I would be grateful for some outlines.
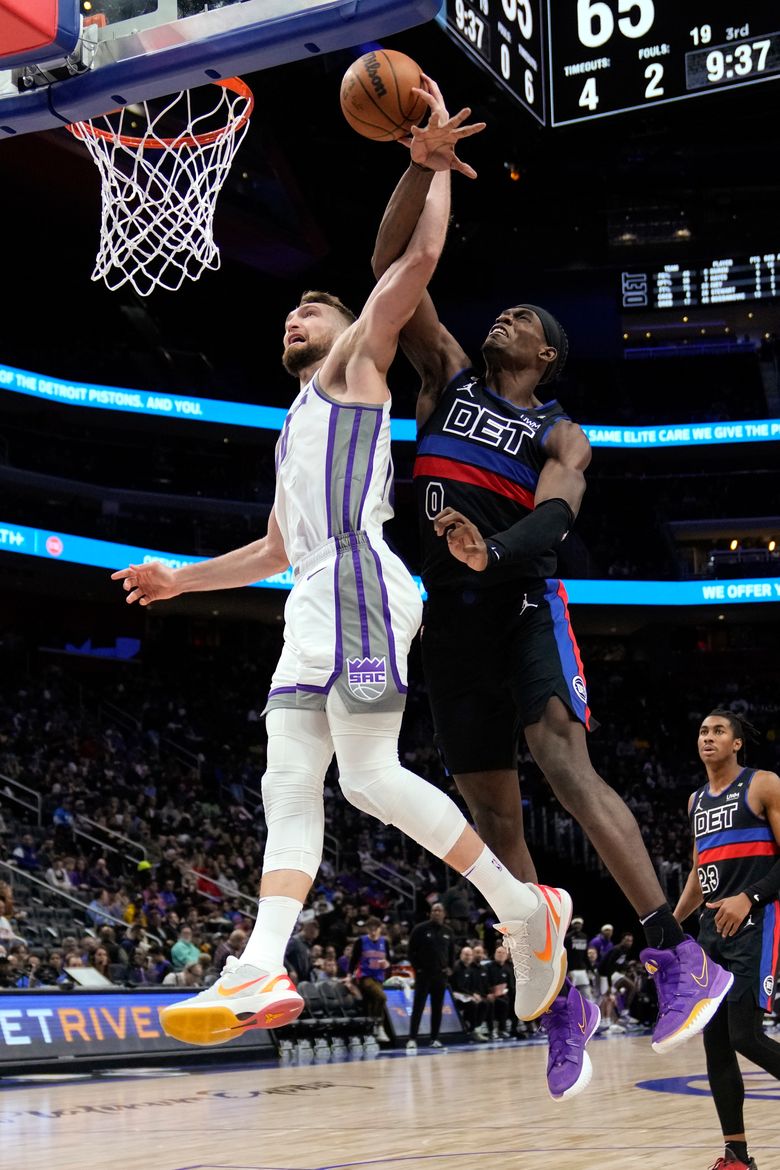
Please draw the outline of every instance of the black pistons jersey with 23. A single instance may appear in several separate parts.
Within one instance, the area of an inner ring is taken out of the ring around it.
[[[450,555],[446,542],[435,534],[432,519],[446,506],[466,514],[485,538],[504,530],[533,511],[535,490],[546,458],[545,443],[554,425],[570,418],[556,400],[531,408],[521,408],[489,390],[473,368],[458,373],[443,390],[436,408],[419,432],[414,474],[422,547],[422,577],[427,589],[489,586],[525,579],[555,577],[558,557],[552,549],[525,563],[499,564],[485,574],[476,573]]]

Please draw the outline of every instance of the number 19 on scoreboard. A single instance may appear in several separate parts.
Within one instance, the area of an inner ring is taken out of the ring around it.
[[[541,122],[557,126],[646,108],[739,86],[758,84],[780,78],[780,3],[776,0],[685,0],[685,4],[673,4],[666,0],[447,0],[440,19],[450,35],[492,74],[496,81]]]

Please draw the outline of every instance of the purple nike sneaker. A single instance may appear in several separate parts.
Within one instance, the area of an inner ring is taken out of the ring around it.
[[[589,1085],[592,1075],[592,1065],[586,1050],[586,1045],[598,1027],[601,1017],[598,1006],[582,996],[578,989],[567,981],[552,1006],[540,1019],[541,1028],[548,1035],[549,1051],[546,1073],[549,1093],[554,1100],[561,1101],[576,1096]]]
[[[733,983],[733,976],[708,957],[695,940],[686,935],[681,943],[672,949],[660,950],[646,947],[640,954],[640,958],[655,983],[659,1004],[659,1015],[653,1031],[652,1048],[659,1053],[665,1053],[700,1032],[713,1017]]]

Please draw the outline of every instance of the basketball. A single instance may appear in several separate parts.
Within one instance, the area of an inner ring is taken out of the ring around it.
[[[422,87],[421,69],[409,56],[394,50],[376,50],[365,54],[352,64],[345,74],[340,88],[340,100],[343,113],[352,128],[365,137],[379,141],[393,141],[409,134],[410,128],[423,118],[428,108],[424,100],[412,92],[413,87]]]

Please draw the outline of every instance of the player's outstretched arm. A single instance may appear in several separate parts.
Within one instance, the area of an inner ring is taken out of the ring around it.
[[[472,111],[467,106],[451,119],[439,87],[432,79],[423,74],[424,89],[413,89],[429,106],[430,114],[425,126],[412,128],[412,136],[400,141],[410,149],[411,163],[392,195],[381,223],[372,260],[372,270],[378,279],[405,250],[423,209],[434,172],[457,170],[470,178],[476,178],[476,170],[456,157],[455,148],[462,139],[478,133],[486,127],[484,122],[463,125]]]
[[[173,570],[157,560],[140,565],[131,565],[112,574],[111,580],[122,580],[128,604],[137,602],[143,606],[159,601],[167,600],[188,592],[226,589],[246,586],[282,571],[290,565],[273,509],[269,516],[268,532],[265,537],[221,556]]]
[[[439,259],[444,242],[449,212],[449,193],[444,173],[435,176],[427,196],[424,208],[405,251],[385,272],[372,291],[358,319],[336,341],[319,371],[318,380],[325,393],[346,394],[366,402],[385,402],[388,396],[386,374],[396,354],[400,332],[416,309]]]
[[[407,247],[422,212],[436,172],[446,172],[448,185],[451,170],[456,169],[473,178],[476,173],[455,157],[454,148],[457,140],[484,128],[484,122],[465,127],[460,123],[470,112],[467,108],[450,120],[440,89],[430,78],[425,78],[427,93],[421,93],[431,108],[431,115],[425,128],[415,128],[412,138],[404,143],[409,146],[412,160],[392,195],[381,222],[372,259],[372,269],[379,279]],[[417,409],[417,423],[421,426],[431,414],[443,389],[455,374],[471,363],[460,345],[440,321],[430,294],[425,289],[413,314],[402,330],[400,340],[402,349],[420,375],[421,386]],[[451,141],[442,141],[449,133]]]

